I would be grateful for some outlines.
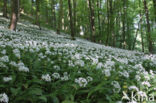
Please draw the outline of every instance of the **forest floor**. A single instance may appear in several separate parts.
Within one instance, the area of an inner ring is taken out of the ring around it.
[[[54,31],[43,28],[40,31],[37,26],[25,21],[18,22],[17,31],[11,31],[8,29],[9,20],[4,18],[0,17],[0,102],[18,103],[22,101],[22,103],[52,103],[74,103],[123,103],[136,103],[134,101],[139,101],[137,97],[135,100],[128,99],[121,99],[126,94],[130,97],[131,92],[134,91],[139,96],[148,96],[155,95],[156,85],[156,55],[148,55],[141,52],[124,50],[110,47],[90,42],[86,40],[78,38],[75,40],[70,40],[70,36],[66,34],[57,35]],[[148,99],[143,101],[149,101]]]

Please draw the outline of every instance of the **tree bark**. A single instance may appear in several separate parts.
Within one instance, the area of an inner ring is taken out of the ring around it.
[[[109,43],[110,33],[110,14],[109,10],[110,12],[109,5],[109,0],[105,1],[107,2],[107,32],[106,41],[106,45],[110,44]]]
[[[34,12],[34,8],[33,10],[34,4],[34,0],[31,0],[31,5],[32,3],[31,7],[32,5],[31,10],[31,14],[33,17]]]
[[[77,10],[76,12],[77,4],[76,0],[73,0],[73,16],[74,20],[73,18],[74,24],[73,22],[75,32],[75,36],[77,33],[76,21],[77,22],[76,14]]]
[[[142,16],[141,15],[139,22],[138,23],[138,27],[136,33],[135,39],[134,39],[132,51],[133,50],[135,49],[136,38],[137,40],[139,29],[140,31],[140,24],[142,20]]]
[[[156,0],[153,0],[154,11],[155,15],[155,23],[156,21]]]
[[[11,17],[9,28],[11,30],[16,30],[17,23],[18,19],[19,7],[19,0],[12,0],[12,5],[11,3],[12,8],[12,12]]]
[[[70,39],[75,40],[74,35],[73,20],[72,17],[72,13],[71,0],[68,0],[69,13],[70,19],[70,24],[71,36],[72,38]]]
[[[100,37],[101,35],[101,24],[100,13],[101,7],[100,3],[101,5],[101,0],[97,0],[97,5],[98,11],[97,9],[98,22],[99,35]]]
[[[95,42],[95,14],[94,14],[94,7],[93,8],[94,0],[92,0],[92,2],[91,2],[91,0],[88,0],[89,9],[90,9],[91,34],[92,34],[92,36],[91,39],[93,42]],[[93,2],[93,3],[92,2]]]
[[[61,0],[59,2],[59,14],[58,21],[57,34],[60,34],[60,32],[62,29],[61,30],[62,26],[62,22],[63,10],[63,1]]]
[[[151,30],[149,29],[151,29],[149,19],[149,13],[147,5],[147,1],[146,0],[142,1],[144,2],[144,8],[146,17],[147,29],[147,34],[148,48],[150,53],[152,53],[153,49],[152,44],[151,34]]]
[[[40,0],[36,0],[36,23],[38,26],[41,31],[40,20]]]
[[[7,0],[3,0],[3,5],[4,3],[3,8],[3,17],[4,17],[8,18],[7,13]]]
[[[126,36],[125,25],[126,11],[126,0],[123,0],[123,15],[122,28],[122,44],[124,46],[122,46],[124,50],[126,46],[126,42],[125,39],[126,41]]]
[[[52,28],[55,29],[56,29],[56,18],[55,5],[55,0],[52,0],[51,3],[52,15]]]

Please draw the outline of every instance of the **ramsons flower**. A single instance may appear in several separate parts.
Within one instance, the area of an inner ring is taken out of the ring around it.
[[[8,82],[12,80],[12,77],[3,77],[3,81],[6,82]]]
[[[9,102],[9,98],[6,93],[2,93],[1,95],[0,93],[0,102],[7,103]]]
[[[44,74],[46,75],[42,75],[41,79],[45,81],[50,82],[51,80],[51,76],[48,74]]]
[[[60,78],[60,74],[58,73],[53,73],[52,76],[53,77],[56,79],[59,79]]]
[[[81,77],[77,79],[75,79],[75,82],[79,84],[80,87],[86,87],[86,86],[88,83],[86,79]]]

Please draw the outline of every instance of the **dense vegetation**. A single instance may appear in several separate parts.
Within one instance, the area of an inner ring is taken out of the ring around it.
[[[155,0],[0,0],[0,11],[2,11],[3,17],[0,17],[0,103],[79,103],[155,103],[156,91],[156,55],[154,54],[155,50],[156,16],[156,4]]]
[[[38,25],[41,30],[40,25],[45,26],[51,29],[56,30],[58,34],[62,31],[71,34],[74,40],[74,36],[79,36],[95,42],[115,47],[131,50],[137,50],[154,53],[156,46],[155,42],[156,40],[156,12],[156,0],[19,0],[12,0],[15,5],[13,6],[19,9],[13,11],[17,12],[18,10],[22,17],[26,18],[32,21],[33,23]],[[1,0],[0,4],[1,10],[3,10],[4,17],[11,17],[11,4],[10,0]]]
[[[20,22],[17,27],[17,32],[11,31],[7,28],[10,20],[4,18],[0,18],[0,85],[0,102],[11,103],[77,103],[115,103],[119,101],[118,103],[122,103],[121,101],[123,94],[122,92],[124,91],[128,94],[130,94],[132,90],[136,93],[140,93],[140,96],[144,96],[145,92],[148,96],[151,95],[155,96],[156,80],[156,76],[155,72],[156,66],[156,55],[145,55],[144,53],[113,48],[97,44],[78,38],[74,41],[70,40],[70,36],[66,34],[58,35],[53,31],[48,30],[44,28],[40,31],[37,26],[36,26],[24,21]],[[129,100],[124,100],[123,99],[124,103]],[[135,102],[128,102],[131,103],[137,103]]]

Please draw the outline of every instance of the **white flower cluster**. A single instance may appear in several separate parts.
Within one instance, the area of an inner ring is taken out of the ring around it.
[[[6,82],[8,82],[12,80],[12,77],[3,77],[3,81]]]
[[[1,95],[0,93],[0,102],[7,103],[9,102],[9,98],[6,93],[2,93]]]
[[[116,93],[119,93],[121,89],[119,82],[115,81],[112,81],[111,85],[115,86],[114,87],[113,91]]]
[[[14,49],[13,52],[16,57],[19,58],[21,57],[20,52],[20,50],[18,49]]]
[[[48,74],[44,74],[46,75],[42,75],[41,79],[47,82],[50,82],[51,80],[51,76]]]
[[[29,72],[29,68],[25,66],[23,62],[20,62],[16,65],[18,65],[18,70],[21,71],[25,72]]]
[[[0,58],[0,61],[3,62],[8,63],[9,61],[9,57],[8,56],[4,56]]]
[[[132,90],[139,91],[139,89],[135,86],[131,86],[127,89]]]
[[[89,76],[86,78],[80,77],[76,79],[75,80],[76,83],[78,83],[80,87],[86,87],[89,81],[90,83],[93,79],[93,78]]]

